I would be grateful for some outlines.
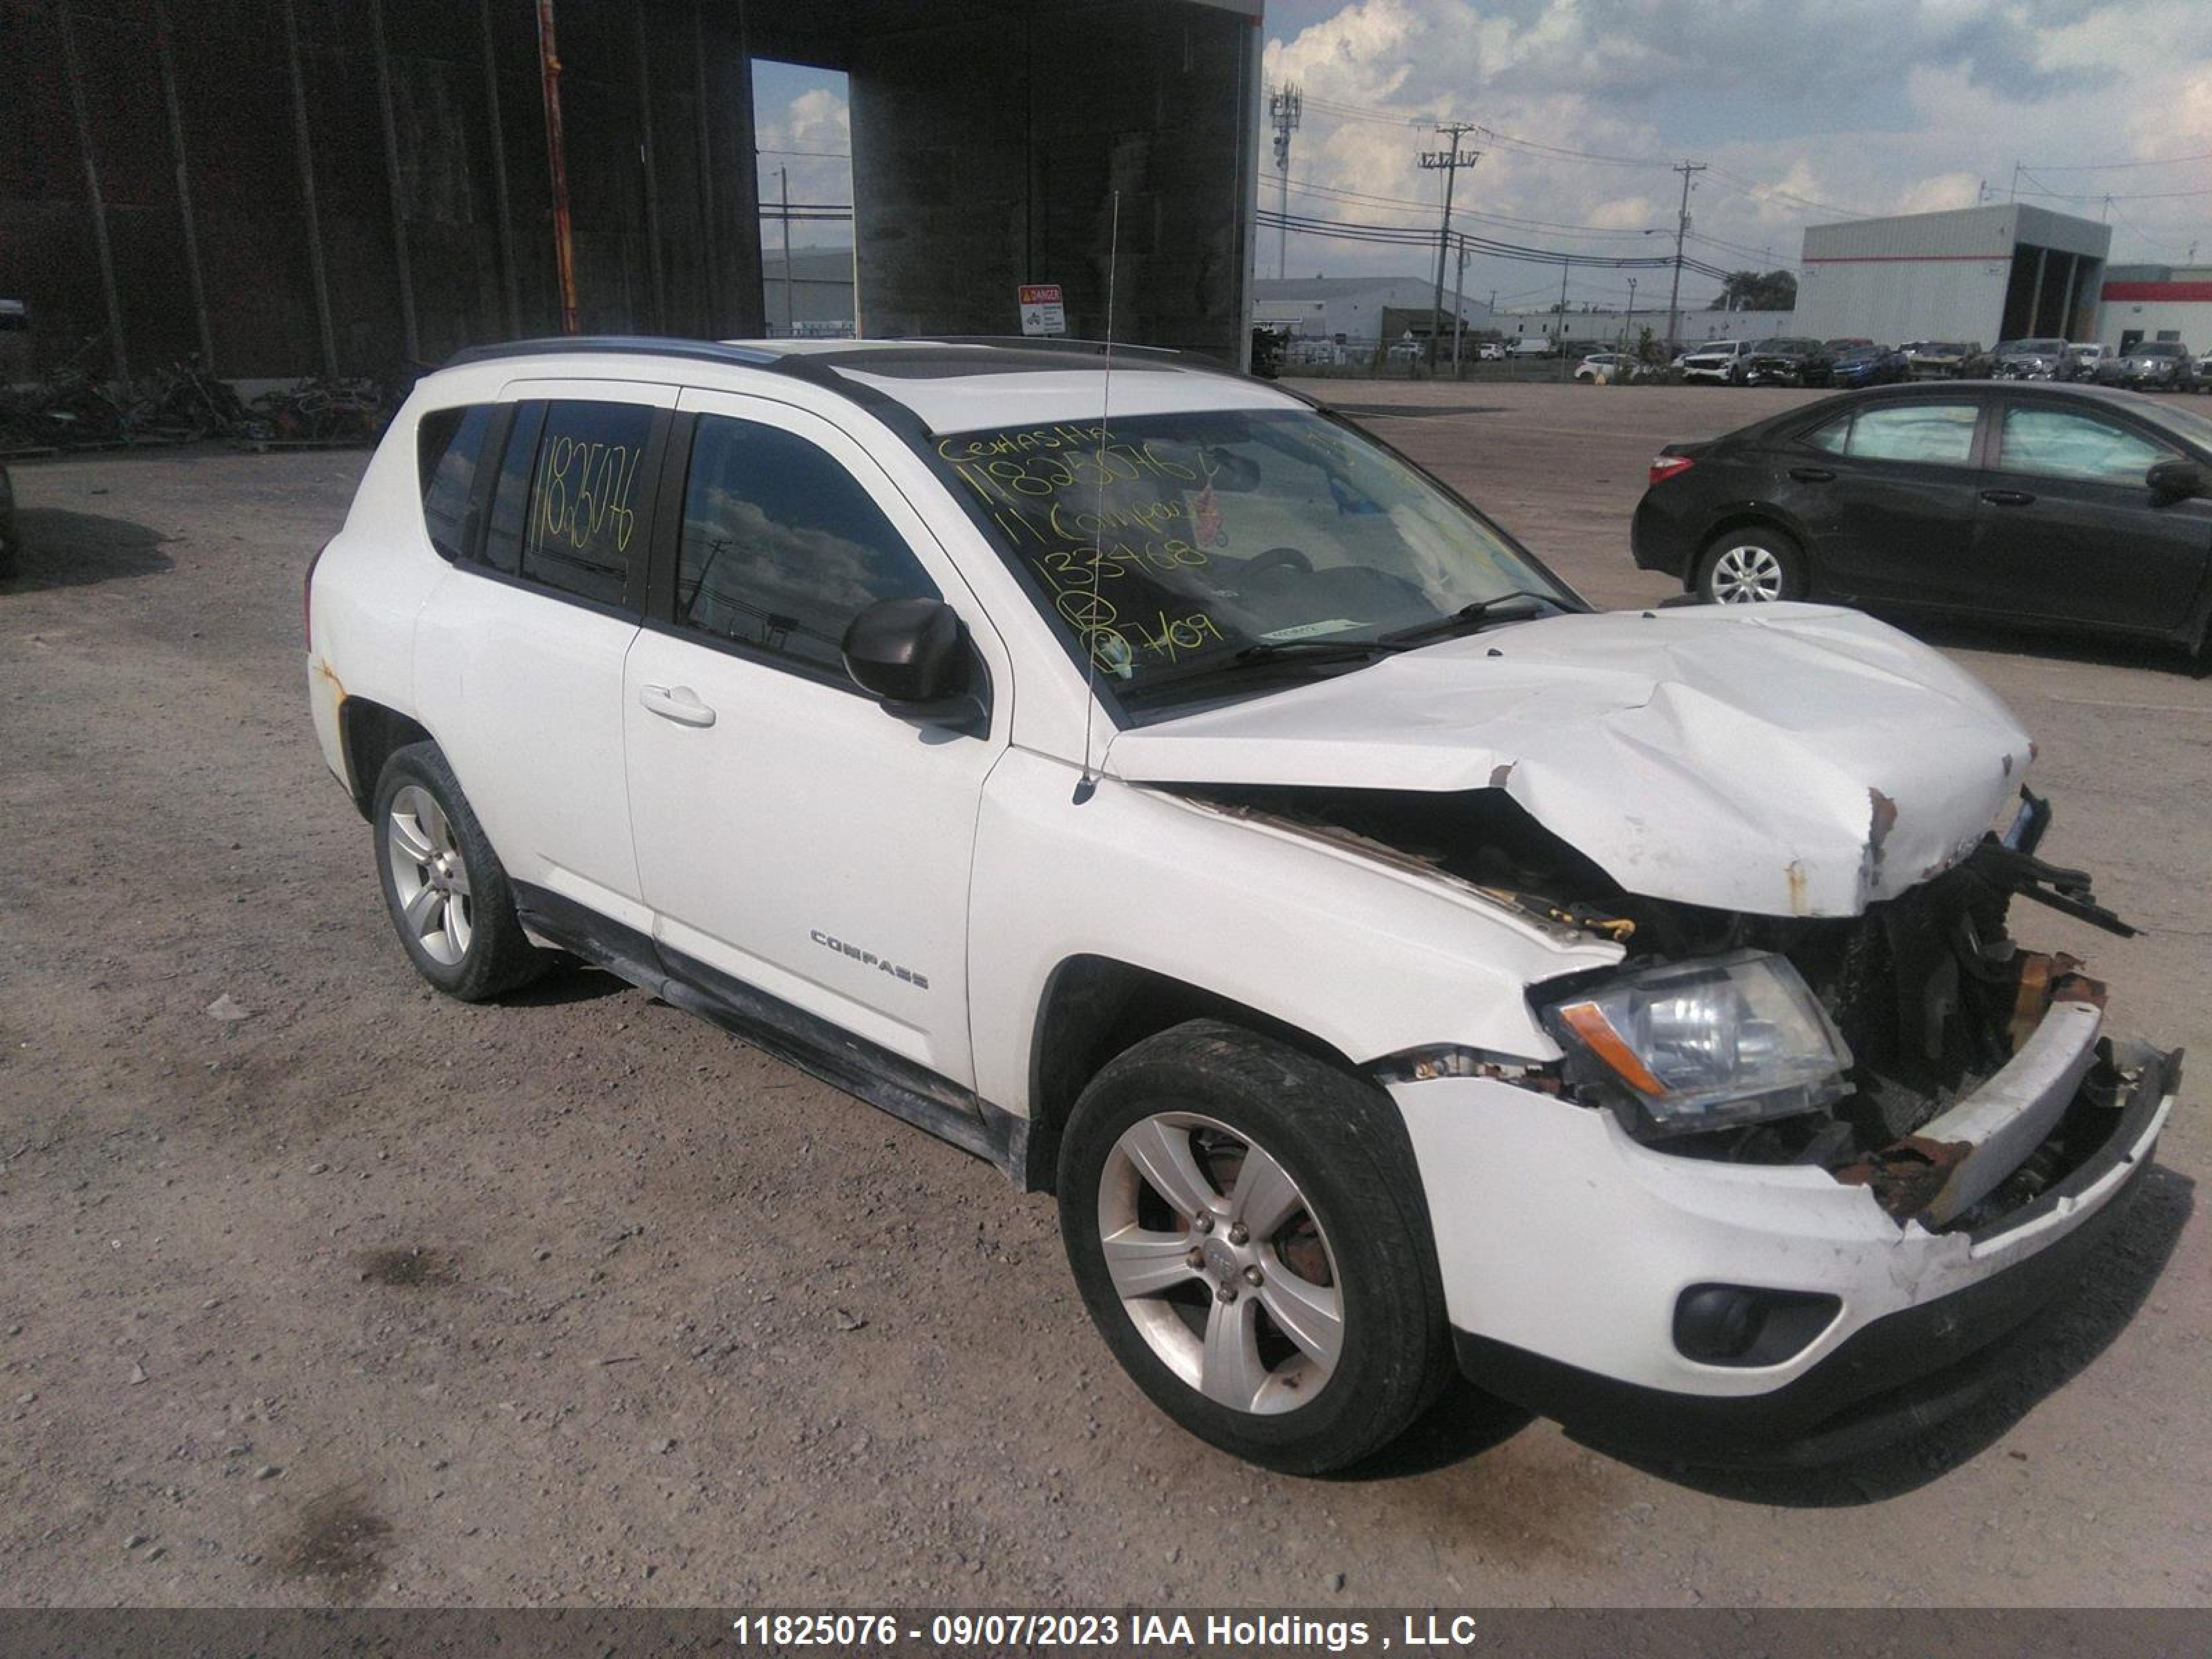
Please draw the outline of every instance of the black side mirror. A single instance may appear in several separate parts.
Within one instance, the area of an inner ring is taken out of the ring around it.
[[[858,686],[882,700],[885,712],[904,720],[979,732],[988,727],[988,705],[973,688],[974,660],[965,627],[951,607],[938,599],[882,599],[860,612],[848,625],[840,646],[848,673]]]
[[[2162,501],[2178,501],[2206,494],[2206,483],[2203,470],[2193,461],[2175,459],[2159,462],[2150,467],[2146,475],[2146,483],[2154,497]]]

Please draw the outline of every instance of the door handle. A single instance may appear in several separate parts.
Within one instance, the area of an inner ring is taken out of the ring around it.
[[[2005,489],[1995,489],[1981,492],[1980,498],[1983,501],[1997,506],[2021,506],[2033,503],[2037,497],[2032,493],[2021,490]]]
[[[650,684],[641,687],[640,702],[648,711],[676,723],[696,727],[713,726],[717,717],[714,709],[704,704],[690,687],[669,687]]]
[[[1802,482],[1820,483],[1832,481],[1836,474],[1832,469],[1813,466],[1797,466],[1789,469],[1790,475],[1792,478]]]

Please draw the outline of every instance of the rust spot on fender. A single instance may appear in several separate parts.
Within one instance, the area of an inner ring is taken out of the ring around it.
[[[1786,868],[1785,874],[1788,882],[1790,914],[1802,916],[1807,911],[1808,876],[1801,861],[1793,860]]]

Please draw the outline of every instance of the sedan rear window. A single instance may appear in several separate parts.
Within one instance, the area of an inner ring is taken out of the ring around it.
[[[1815,447],[1857,459],[1960,465],[1970,463],[1978,411],[1973,403],[1919,404],[1911,402],[1854,410],[1814,430],[1805,440]]]

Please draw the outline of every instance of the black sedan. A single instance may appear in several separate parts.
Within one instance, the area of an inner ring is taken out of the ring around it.
[[[2190,409],[2101,388],[2025,381],[1890,386],[1823,399],[1710,441],[1669,444],[1656,460],[1632,524],[1632,553],[1638,568],[1664,571],[1711,603],[1814,599],[2048,623],[2143,635],[2201,649],[2212,611],[2212,421]]]
[[[1779,337],[1758,341],[1751,346],[1744,367],[1744,380],[1750,385],[1817,386],[1827,384],[1832,359],[1822,343],[1814,339]]]

